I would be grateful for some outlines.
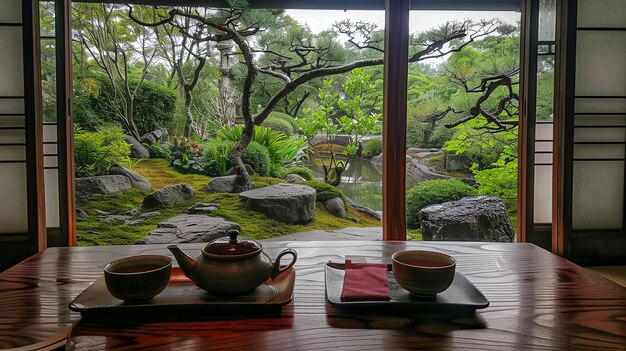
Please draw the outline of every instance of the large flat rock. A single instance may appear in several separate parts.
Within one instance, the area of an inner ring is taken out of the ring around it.
[[[88,198],[99,195],[117,194],[132,188],[131,182],[127,177],[120,175],[104,175],[102,176],[97,176],[80,178],[76,178],[75,183],[75,192],[77,197],[82,198]]]
[[[240,194],[240,200],[247,205],[251,209],[263,213],[269,217],[288,224],[305,223],[313,219],[315,214],[315,210],[316,192],[314,188],[305,185],[293,184],[276,184],[278,185],[269,186],[246,191]]]
[[[138,244],[157,244],[180,243],[186,243],[207,242],[220,237],[227,236],[228,232],[233,229],[240,230],[239,224],[228,221],[220,217],[211,217],[204,215],[178,215],[161,222],[157,225],[157,229],[150,231],[149,235],[144,239],[138,242]]]
[[[113,165],[109,170],[109,175],[119,175],[127,177],[133,187],[146,191],[151,191],[152,187],[149,181],[143,176],[125,167],[117,165]]]
[[[478,197],[469,197],[424,208],[419,213],[422,229],[423,240],[429,240],[475,241],[502,242],[512,242],[515,235],[504,204],[500,198],[480,196]]]

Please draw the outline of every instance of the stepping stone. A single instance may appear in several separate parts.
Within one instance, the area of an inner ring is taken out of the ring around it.
[[[240,230],[239,224],[228,221],[220,217],[211,217],[203,215],[189,215],[183,214],[168,219],[158,224],[157,229],[150,231],[149,235],[144,239],[138,242],[138,244],[157,244],[180,243],[186,243],[207,242],[220,237],[227,236],[228,232],[233,229]]]

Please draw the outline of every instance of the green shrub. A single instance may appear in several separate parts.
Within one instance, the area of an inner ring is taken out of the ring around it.
[[[134,104],[134,120],[140,134],[146,133],[159,128],[168,127],[172,124],[174,115],[177,95],[175,91],[144,79],[135,97]],[[82,94],[75,97],[76,104],[73,112],[74,120],[79,127],[91,130],[96,130],[101,126],[110,123],[120,123],[120,119],[111,108],[111,98],[114,94],[109,80],[102,76],[98,76],[93,79],[98,82],[100,93],[88,95]],[[130,80],[131,87],[138,84]]]
[[[156,144],[152,144],[143,143],[144,147],[149,151],[151,159],[152,158],[160,158],[168,160],[170,159],[172,155],[169,147],[166,143],[162,143],[159,139]]]
[[[269,153],[273,164],[284,164],[294,159],[300,149],[305,146],[305,141],[301,138],[295,138],[289,137],[284,134],[262,126],[255,126],[254,133],[252,140],[266,147]],[[224,127],[217,132],[218,137],[235,142],[240,140],[243,128],[242,124],[232,127],[228,126]]]
[[[288,136],[293,136],[294,132],[293,126],[288,122],[282,119],[270,117],[268,117],[261,125],[271,129],[275,131],[280,132]]]
[[[204,160],[205,164],[205,173],[212,177],[225,175],[230,167],[229,156],[230,152],[234,146],[234,142],[226,140],[210,140],[205,146]]]
[[[306,180],[309,181],[313,180],[313,174],[311,170],[305,167],[302,167],[296,166],[294,167],[290,167],[286,169],[285,170],[285,176],[291,174],[296,174],[300,176]]]
[[[289,123],[292,127],[294,131],[298,130],[298,123],[296,122],[295,118],[290,115],[289,114],[275,111],[274,111],[269,114],[268,118],[270,118],[274,119],[274,118],[283,120]]]
[[[287,174],[285,171],[285,170],[282,165],[274,163],[274,164],[271,165],[270,174],[271,177],[283,179],[285,178]]]
[[[418,214],[420,210],[427,206],[452,201],[458,200],[464,197],[473,196],[477,194],[477,190],[457,179],[441,179],[439,180],[431,180],[423,181],[409,190],[407,193],[407,227],[411,229],[416,229],[420,227],[420,223]]]
[[[104,175],[115,163],[126,167],[130,166],[130,153],[131,145],[125,142],[125,136],[123,130],[117,126],[107,126],[96,132],[91,132],[76,128],[74,140],[75,170],[76,177],[87,177],[91,176]]]
[[[373,139],[368,141],[367,141],[364,146],[362,152],[362,156],[367,158],[372,157],[378,155],[382,152],[382,141],[379,139]]]
[[[252,140],[242,154],[242,159],[243,163],[251,166],[255,171],[258,175],[265,176],[269,175],[271,167],[271,162],[269,153],[267,149],[262,145]]]
[[[172,161],[171,165],[182,173],[204,174],[204,162],[202,158],[204,150],[203,146],[194,141],[190,141],[184,138],[178,138],[173,141],[171,147]]]
[[[346,200],[342,192],[337,188],[333,186],[322,181],[312,180],[311,181],[307,181],[301,184],[310,186],[316,190],[316,201],[323,202],[338,197],[342,199],[345,204]]]

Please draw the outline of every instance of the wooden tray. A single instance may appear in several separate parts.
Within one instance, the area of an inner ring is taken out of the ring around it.
[[[158,295],[148,302],[137,304],[129,304],[112,296],[106,288],[104,277],[99,278],[70,303],[69,308],[73,311],[80,312],[83,318],[95,317],[100,318],[119,318],[171,320],[218,319],[243,318],[260,314],[280,312],[283,306],[292,301],[295,278],[295,270],[291,268],[282,274],[274,281],[270,279],[250,293],[233,297],[216,297],[197,287],[177,268],[172,268],[172,274],[168,286]]]
[[[489,302],[483,294],[468,280],[460,273],[456,272],[454,280],[449,288],[433,297],[418,297],[410,293],[398,285],[391,271],[391,265],[389,265],[388,272],[388,277],[391,299],[388,301],[361,301],[345,302],[341,301],[341,296],[343,285],[345,270],[345,265],[342,263],[333,263],[329,262],[325,266],[326,297],[331,304],[340,307],[381,307],[386,309],[391,307],[408,308],[433,309],[451,311],[464,311],[480,309],[488,307]]]

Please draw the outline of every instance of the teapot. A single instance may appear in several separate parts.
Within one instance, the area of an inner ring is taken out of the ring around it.
[[[274,279],[293,266],[297,258],[297,254],[295,250],[289,248],[282,251],[273,263],[268,255],[264,252],[261,244],[253,240],[238,240],[237,236],[241,233],[237,230],[231,230],[228,237],[222,237],[209,242],[202,250],[202,254],[195,260],[174,244],[167,247],[174,255],[183,273],[197,286],[214,295],[236,295],[250,292],[263,283],[269,278]],[[280,259],[286,255],[292,255],[292,261],[284,268],[280,268]]]

